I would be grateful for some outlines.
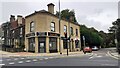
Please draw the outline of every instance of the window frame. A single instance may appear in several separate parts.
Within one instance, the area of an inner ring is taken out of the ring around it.
[[[73,27],[70,27],[70,35],[73,35]]]
[[[50,25],[50,31],[55,32],[55,22],[51,22]],[[51,25],[54,24],[54,26]]]
[[[66,32],[67,34],[67,27],[68,26],[64,25],[64,34]],[[66,28],[66,29],[65,30],[65,28]]]
[[[33,20],[30,24],[30,32],[34,32],[34,31],[35,27],[34,29],[35,25],[34,21]]]
[[[76,36],[78,36],[78,29],[76,29]]]

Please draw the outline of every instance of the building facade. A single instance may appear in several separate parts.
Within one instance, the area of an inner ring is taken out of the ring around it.
[[[43,10],[39,11],[35,11],[35,12],[25,17],[25,22],[26,20],[25,26],[26,24],[25,29],[25,47],[27,51],[39,53],[43,53],[60,52],[66,52],[67,48],[66,42],[65,39],[61,39],[65,37],[65,35],[63,34],[67,33],[67,36],[70,37],[70,41],[69,39],[68,44],[69,51],[79,51],[81,49],[80,32],[80,25],[76,23],[76,25],[74,22],[68,21],[61,19],[60,24],[59,22],[59,18],[55,15],[54,14],[54,4],[51,3],[47,5],[48,7],[48,11]]]
[[[7,50],[12,51],[10,50],[15,51],[21,50],[22,47],[24,49],[25,44],[24,46],[25,36],[25,20],[22,16],[18,15],[16,20],[15,17],[16,16],[11,15],[10,20],[11,21],[2,24],[2,28],[4,33],[3,38],[4,38],[3,49],[4,47],[6,51]]]

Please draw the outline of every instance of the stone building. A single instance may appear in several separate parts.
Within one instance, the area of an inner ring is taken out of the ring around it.
[[[61,19],[60,23],[59,24],[59,19],[54,13],[54,7],[55,5],[51,3],[47,5],[48,7],[48,11],[44,10],[36,11],[33,13],[25,17],[25,23],[26,21],[25,26],[26,24],[25,29],[25,47],[27,51],[38,53],[43,53],[60,52],[66,52],[67,47],[66,42],[63,38],[66,36],[63,34],[67,33],[67,36],[70,37],[70,41],[69,39],[68,44],[69,51],[80,51],[81,47],[80,34],[80,25],[71,21],[68,21],[64,19]],[[72,20],[72,17],[71,18]]]

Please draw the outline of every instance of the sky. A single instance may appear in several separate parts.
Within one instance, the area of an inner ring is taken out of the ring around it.
[[[78,23],[83,25],[83,24],[90,28],[91,27],[93,27],[99,31],[102,30],[105,32],[108,32],[109,27],[112,26],[112,22],[116,20],[118,17],[118,0],[60,0],[61,4],[61,10],[68,9],[73,10],[75,11],[75,15],[78,22]],[[31,0],[17,0],[19,1],[15,0],[0,0],[0,24],[5,23],[3,22],[9,21],[10,15],[16,15],[14,16],[21,15],[24,17],[34,12],[35,11],[44,10],[42,9],[47,10],[48,10],[47,5],[47,4],[52,3],[56,4],[55,5],[55,10],[54,12],[58,11],[58,6],[59,8],[58,4],[59,0],[33,0],[35,1]]]

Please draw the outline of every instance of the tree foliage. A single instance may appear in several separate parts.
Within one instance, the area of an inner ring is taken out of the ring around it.
[[[77,22],[75,15],[75,11],[74,10],[64,9],[66,10],[62,10],[60,13],[61,14],[61,18],[64,19],[68,20],[69,22],[70,20],[71,15],[73,17],[72,22],[78,23]],[[59,17],[59,12],[57,11],[56,10],[56,15]]]
[[[115,35],[118,41],[118,46],[120,46],[119,43],[120,45],[120,19],[118,19],[111,24],[114,26],[110,27],[109,31],[112,35],[111,36],[114,43],[115,46],[115,40],[114,42],[115,37]],[[116,33],[115,34],[115,32],[116,32]]]
[[[81,25],[80,28],[81,36],[82,44],[83,46],[83,38],[82,38],[84,35],[85,39],[86,45],[91,46],[89,47],[96,46],[100,47],[100,46],[102,42],[102,37],[100,36],[99,35],[97,30],[92,27],[93,28],[88,28],[84,25]]]

